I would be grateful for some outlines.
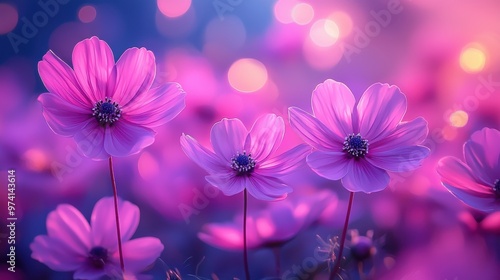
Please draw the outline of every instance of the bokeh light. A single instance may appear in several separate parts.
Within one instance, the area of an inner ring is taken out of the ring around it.
[[[337,24],[333,21],[329,19],[320,19],[311,26],[309,35],[312,41],[317,45],[321,47],[327,47],[331,46],[336,43],[339,37],[339,29]]]
[[[191,5],[191,0],[157,0],[157,5],[159,9],[162,14],[168,17],[173,18],[179,17],[185,14],[189,9]]]
[[[300,3],[296,5],[295,5],[292,10],[292,18],[295,23],[301,25],[306,25],[311,22],[314,17],[314,10],[312,6],[306,3]]]
[[[262,88],[266,83],[268,79],[267,68],[259,61],[254,59],[248,58],[244,58],[238,60],[233,63],[229,69],[228,74],[228,80],[231,86],[238,91],[247,93],[256,91]]]
[[[463,70],[470,73],[474,73],[482,71],[485,65],[486,61],[486,56],[485,52],[481,49],[479,45],[475,44],[470,45],[465,47],[462,51],[460,55],[460,64]]]
[[[18,12],[16,8],[8,4],[2,3],[0,3],[0,13],[1,17],[0,24],[0,34],[6,34],[10,32],[16,27],[18,20]]]
[[[274,15],[277,21],[284,24],[293,23],[292,12],[297,2],[296,0],[279,0],[275,3],[274,8]]]
[[[468,113],[462,110],[457,110],[450,115],[449,120],[452,126],[457,127],[463,127],[467,124],[468,120]]]
[[[353,22],[351,16],[345,12],[341,11],[334,11],[328,18],[337,24],[339,31],[339,37],[343,38],[344,37],[348,36],[352,31],[353,27]]]
[[[138,163],[137,161],[139,175],[144,179],[148,179],[152,178],[157,175],[159,171],[159,167],[158,163],[155,159],[151,154],[147,152],[143,152],[139,158]]]
[[[95,7],[88,5],[81,7],[78,13],[78,17],[81,22],[85,23],[89,23],[95,20],[97,13]]]

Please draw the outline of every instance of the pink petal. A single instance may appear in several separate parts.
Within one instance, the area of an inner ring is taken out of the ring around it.
[[[152,84],[156,74],[156,67],[154,54],[150,51],[144,48],[128,48],[122,55],[116,64],[114,71],[116,74],[116,83],[114,89],[113,99],[124,108],[131,102],[142,99],[142,94],[147,93]]]
[[[40,235],[35,237],[34,241],[30,244],[30,248],[32,251],[31,257],[43,263],[53,270],[60,271],[70,271],[75,270],[82,265],[83,265],[86,260],[86,255],[81,255],[73,250],[67,244],[60,240],[43,235]]]
[[[327,126],[330,130],[341,138],[343,138],[354,132],[352,125],[352,114],[355,103],[355,99],[351,91],[345,84],[329,79],[318,85],[312,94],[312,107],[314,116]]]
[[[106,197],[99,200],[95,205],[91,216],[92,238],[93,246],[101,246],[112,252],[117,250],[117,245],[116,224],[114,208],[114,201],[112,197]],[[125,242],[129,240],[135,232],[138,226],[140,217],[140,212],[138,207],[130,202],[119,199],[118,202],[118,210],[120,221],[120,229],[122,242]]]
[[[102,100],[106,97],[112,97],[113,92],[108,90],[108,83],[113,83],[112,78],[110,76],[114,66],[114,59],[112,51],[106,42],[101,40],[94,36],[92,38],[83,40],[76,45],[73,51],[72,58],[74,71],[80,85],[86,94],[90,96],[92,101],[95,102]]]
[[[107,274],[105,270],[103,269],[96,269],[90,266],[82,266],[80,269],[76,270],[73,276],[73,279],[84,279],[89,280],[100,279]]]
[[[205,178],[209,183],[218,188],[227,196],[231,196],[241,192],[245,189],[248,180],[242,176],[237,176],[232,172],[226,172],[228,173],[210,175],[205,177]]]
[[[421,166],[424,159],[428,157],[431,151],[426,147],[422,146],[400,147],[396,147],[391,150],[383,151],[369,151],[368,155],[366,156],[366,160],[375,166],[385,170],[396,172],[403,172],[415,170]]]
[[[301,109],[294,107],[289,107],[289,115],[290,123],[292,127],[306,143],[317,149],[322,150],[342,151],[342,144],[344,139],[335,134],[316,118]]]
[[[232,157],[238,152],[242,153],[244,149],[244,141],[248,134],[247,130],[243,124],[239,119],[228,119],[224,118],[224,119],[214,124],[211,130],[210,137],[211,135],[211,142],[214,149],[215,154],[223,160],[227,160],[229,165]]]
[[[105,132],[104,145],[106,152],[113,156],[121,157],[138,153],[144,148],[150,145],[154,142],[155,132],[149,128],[144,127],[130,123],[125,120],[119,120],[111,126],[106,128]]]
[[[303,144],[301,144],[277,156],[267,160],[262,163],[258,163],[258,169],[256,170],[259,174],[271,176],[278,176],[287,174],[294,170],[302,164],[304,158],[311,150],[310,146]]]
[[[55,94],[49,93],[45,93],[38,96],[38,101],[41,102],[43,109],[43,114],[50,128],[57,134],[64,136],[72,136],[86,126],[90,121],[94,120],[91,113],[91,109],[87,109],[76,106]]]
[[[285,126],[282,118],[273,114],[268,114],[258,118],[251,129],[245,142],[245,150],[247,150],[257,162],[264,161],[279,148],[283,139],[285,131]]]
[[[63,204],[58,206],[55,210],[49,213],[46,224],[48,235],[51,239],[58,239],[64,243],[75,253],[79,255],[86,255],[91,245],[90,238],[90,227],[87,221],[79,211],[73,206],[67,204]]]
[[[471,139],[464,144],[464,155],[466,163],[472,170],[475,177],[480,179],[486,185],[494,184],[497,179],[500,179],[500,145],[498,144],[500,141],[500,131],[489,128],[483,128],[483,129],[472,134]]]
[[[342,178],[346,175],[350,168],[348,166],[352,164],[344,152],[327,152],[317,151],[310,154],[307,158],[307,162],[311,169],[316,173],[321,176],[330,180],[338,180]]]
[[[162,125],[173,119],[175,117],[185,108],[185,93],[178,83],[168,83],[152,89],[147,93],[148,97],[138,102],[136,102],[129,107],[123,109],[123,117],[133,123],[148,127],[154,127]]]
[[[212,152],[200,145],[195,139],[188,135],[183,134],[180,139],[182,149],[187,156],[194,162],[211,174],[226,172],[230,169],[230,163],[221,163],[220,159]]]
[[[274,177],[261,175],[255,175],[253,174],[248,177],[246,187],[250,195],[251,195],[257,199],[262,200],[270,201],[279,200],[286,198],[287,194],[293,191],[293,189],[280,180]]]
[[[99,125],[97,121],[90,121],[83,129],[77,132],[74,136],[74,138],[79,148],[83,154],[92,159],[101,160],[109,158],[111,156],[104,150],[104,139],[105,129]]]
[[[164,247],[160,240],[158,238],[150,237],[143,237],[128,241],[123,244],[123,255],[125,266],[125,271],[132,272],[138,272],[142,271],[150,265],[154,263],[156,259],[160,257],[161,252],[163,251]],[[119,253],[115,252],[114,258],[119,259]]]
[[[357,110],[359,117],[359,129],[362,137],[368,139],[371,143],[383,138],[393,132],[402,119],[406,111],[407,102],[405,97],[398,87],[385,84],[376,83],[369,87],[362,96],[357,106]]]
[[[485,197],[494,196],[493,186],[486,186],[477,181],[472,171],[466,164],[454,157],[444,157],[438,162],[437,171],[441,177],[441,181],[444,183],[452,186],[472,193],[478,196]]]
[[[202,241],[212,246],[226,250],[243,250],[243,236],[242,229],[243,219],[242,219],[230,224],[216,224],[216,223],[204,225],[198,236]],[[256,248],[262,244],[262,241],[258,235],[256,228],[255,219],[250,215],[247,219],[247,248]]]
[[[360,159],[358,160],[354,160],[349,166],[349,170],[345,177],[341,180],[344,187],[348,190],[352,192],[360,192],[370,193],[380,191],[386,188],[389,183],[390,179],[389,175],[386,171],[376,167],[371,164],[364,159]]]
[[[423,142],[427,136],[428,132],[428,127],[427,122],[423,117],[419,117],[409,122],[400,123],[392,133],[388,136],[384,138],[374,142],[370,142],[370,146],[369,148],[370,152],[387,151],[392,149],[395,147],[408,146],[412,146],[417,145]]]
[[[472,191],[457,187],[451,185],[443,182],[443,186],[447,188],[450,193],[456,197],[465,204],[476,209],[486,212],[500,211],[500,199],[494,195],[486,196],[479,193],[476,193]]]
[[[49,92],[56,94],[65,100],[76,106],[83,107],[89,107],[93,106],[93,103],[87,95],[83,91],[78,82],[72,69],[51,51],[49,51],[44,55],[42,60],[38,64],[38,71],[42,80],[42,81]]]

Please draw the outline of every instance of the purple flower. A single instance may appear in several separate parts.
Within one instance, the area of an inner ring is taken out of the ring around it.
[[[310,149],[305,145],[299,145],[277,156],[273,156],[283,140],[285,128],[283,119],[273,114],[267,114],[257,119],[249,132],[239,119],[224,119],[214,125],[211,130],[210,138],[213,148],[213,152],[199,144],[195,139],[188,135],[181,135],[181,146],[187,156],[210,174],[206,179],[209,183],[218,188],[226,195],[230,196],[239,193],[246,188],[251,195],[258,199],[265,200],[273,200],[282,199],[293,190],[279,178],[293,170],[302,160]]]
[[[152,128],[164,124],[180,113],[185,106],[185,94],[178,83],[166,83],[151,89],[156,73],[155,57],[153,53],[143,48],[128,48],[115,64],[113,54],[107,43],[94,37],[80,42],[74,47],[72,59],[74,71],[51,51],[47,52],[39,63],[39,74],[49,93],[42,93],[38,99],[42,104],[44,117],[51,129],[57,134],[68,137],[73,137],[84,154],[92,159],[105,159],[111,156],[126,156],[137,153],[154,142],[155,132]]]
[[[75,271],[74,279],[97,279],[105,275],[115,275],[121,272],[114,216],[114,206],[112,197],[99,199],[93,210],[90,225],[80,212],[71,205],[63,204],[49,214],[47,220],[47,235],[38,235],[30,245],[33,258],[45,264],[53,270],[60,271]],[[145,237],[129,240],[136,230],[139,223],[140,212],[138,207],[126,201],[119,201],[119,210],[125,268],[126,273],[138,273],[154,262],[160,255],[164,247],[158,238],[151,237]]]
[[[368,88],[357,102],[349,89],[344,84],[329,79],[318,85],[312,94],[312,103],[313,115],[295,107],[289,108],[290,121],[291,125],[298,133],[305,142],[314,147],[316,151],[307,156],[307,162],[311,169],[319,175],[331,180],[342,179],[343,187],[352,192],[361,191],[367,193],[383,190],[389,184],[389,175],[387,171],[398,172],[415,170],[429,154],[429,148],[417,145],[424,141],[428,133],[427,122],[420,117],[408,122],[401,122],[406,110],[407,103],[406,98],[397,87],[378,83],[374,84]]]
[[[500,140],[500,131],[489,128],[484,128],[472,134],[471,138],[464,144],[463,151],[465,162],[453,157],[445,157],[440,160],[438,164],[437,171],[441,176],[441,180],[444,186],[455,196],[460,200],[471,207],[487,212],[500,211],[500,147],[498,143]]]

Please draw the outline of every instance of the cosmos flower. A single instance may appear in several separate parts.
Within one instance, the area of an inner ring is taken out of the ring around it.
[[[448,156],[441,159],[438,164],[437,171],[440,174],[442,183],[453,195],[466,204],[481,211],[491,212],[500,210],[500,149],[498,142],[500,139],[500,131],[489,128],[484,128],[481,130],[473,133],[470,139],[464,143],[463,151],[465,162],[453,157]]]
[[[94,207],[91,218],[90,225],[80,212],[71,205],[64,204],[60,205],[47,216],[47,235],[38,235],[30,245],[33,258],[45,264],[53,270],[58,271],[75,271],[73,279],[98,279],[105,275],[115,275],[121,272],[113,208],[113,197],[107,197],[99,200]],[[123,247],[123,255],[126,273],[136,273],[142,271],[159,257],[164,247],[158,238],[145,237],[129,240],[137,229],[140,215],[138,207],[129,202],[120,200],[118,206],[121,219],[121,231]]]
[[[307,158],[307,162],[311,169],[319,175],[331,180],[341,179],[344,187],[351,192],[361,192],[369,193],[383,190],[389,184],[389,175],[387,171],[396,172],[415,170],[429,154],[429,149],[420,145],[428,134],[427,122],[420,117],[408,122],[401,122],[407,106],[406,98],[397,87],[378,83],[374,84],[368,88],[357,103],[353,94],[344,84],[329,79],[318,85],[312,94],[312,103],[313,115],[295,107],[289,107],[290,124],[304,141],[316,149]]]
[[[82,152],[87,156],[94,159],[105,159],[111,156],[126,156],[137,153],[154,142],[155,132],[153,128],[169,121],[182,111],[185,106],[185,94],[178,83],[167,83],[151,88],[156,74],[155,58],[153,53],[143,48],[128,48],[115,64],[113,54],[107,43],[94,37],[79,42],[74,48],[72,58],[74,71],[51,51],[47,52],[38,66],[40,77],[49,92],[41,94],[38,99],[42,104],[44,116],[49,126],[56,134],[74,138]]]
[[[188,135],[181,135],[181,146],[187,156],[210,174],[206,179],[209,183],[218,188],[227,196],[235,195],[246,188],[251,195],[258,199],[265,200],[273,200],[282,199],[293,190],[279,178],[293,170],[310,150],[306,145],[299,145],[277,156],[273,156],[283,140],[285,129],[284,122],[282,118],[273,114],[267,114],[257,119],[249,132],[239,119],[224,119],[213,125],[210,135],[213,151],[201,146],[195,139]]]
[[[300,231],[304,230],[319,219],[325,207],[336,200],[336,196],[328,191],[322,191],[306,197],[297,197],[272,203],[265,209],[250,212],[247,218],[247,244],[248,248],[273,247],[279,246],[293,239]],[[242,219],[236,216],[234,222],[228,223],[213,223],[204,225],[198,236],[204,242],[218,248],[229,250],[239,250],[243,249],[243,244]]]

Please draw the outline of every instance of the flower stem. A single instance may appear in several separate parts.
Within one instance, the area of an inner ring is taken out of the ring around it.
[[[330,275],[330,280],[333,280],[337,274],[340,268],[345,241],[348,225],[353,201],[354,193],[355,192],[350,192],[349,200],[348,205],[346,216],[343,229],[340,243],[339,252],[337,257],[336,264]]]
[[[111,180],[113,191],[115,216],[117,233],[118,245],[120,261],[122,272],[125,272],[125,268],[124,264],[122,248],[121,236],[118,209],[118,200],[117,189],[114,172],[113,166],[112,157],[109,157],[109,165]]]
[[[247,229],[246,231],[247,223],[247,200],[248,193],[247,195],[247,190],[245,187],[244,192],[244,205],[243,224],[243,231],[244,259],[245,275],[247,280],[250,280],[250,276],[248,260],[247,241]]]
[[[280,247],[278,246],[274,247],[273,246],[273,251],[275,259],[276,271],[276,275],[278,279],[281,279],[280,275],[281,273],[281,269],[280,252]]]

